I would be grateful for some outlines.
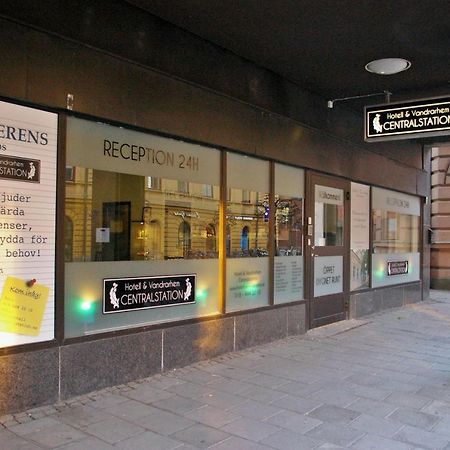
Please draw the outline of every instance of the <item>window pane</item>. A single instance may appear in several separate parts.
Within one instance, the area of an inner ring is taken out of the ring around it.
[[[330,187],[315,185],[315,221],[314,240],[316,246],[343,246],[343,241],[344,206],[343,203],[343,190]]]
[[[380,188],[372,188],[372,287],[376,287],[420,280],[420,201],[418,197]]]
[[[302,234],[303,212],[303,199],[298,199],[276,196],[275,202],[276,210],[275,230],[276,256],[301,255],[302,253]]]
[[[219,273],[218,255],[220,152],[213,149],[131,130],[70,117],[67,122],[67,165],[76,168],[75,181],[66,183],[65,297],[65,337],[72,337],[169,321],[206,316],[218,313],[219,299],[218,279]]]
[[[419,252],[419,221],[420,217],[411,215],[403,214],[396,212],[380,210],[372,210],[372,217],[373,253],[396,253]]]
[[[303,207],[304,185],[304,170],[280,164],[275,164],[275,248],[274,271],[274,302],[279,303],[295,301],[303,298],[303,248],[302,244],[303,234]]]
[[[229,240],[230,243],[228,257],[255,257],[268,256],[268,234],[269,226],[267,213],[269,204],[268,193],[262,193],[246,191],[232,188],[230,191],[231,195],[228,200],[227,221],[230,233]],[[244,192],[248,192],[248,200],[243,197]]]
[[[269,296],[268,287],[268,272],[269,202],[269,164],[265,161],[254,158],[227,153],[228,195],[226,208],[227,232],[226,238],[227,260],[226,280],[227,284],[227,310],[247,309],[267,305]],[[248,175],[241,177],[237,176],[244,173]],[[252,172],[252,177],[247,176]]]
[[[190,182],[192,195],[187,196],[177,190],[177,182],[169,179],[161,179],[161,190],[154,191],[145,185],[145,177],[81,168],[76,169],[82,176],[76,190],[71,183],[66,186],[66,203],[72,225],[72,240],[66,244],[73,246],[65,252],[72,255],[72,261],[118,261],[135,260],[217,258],[217,236],[214,230],[218,223],[219,198],[201,196],[205,185]]]

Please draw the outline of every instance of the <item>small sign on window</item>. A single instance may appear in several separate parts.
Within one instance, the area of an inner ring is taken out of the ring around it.
[[[187,274],[185,275],[179,275],[156,277],[144,277],[130,278],[108,279],[104,279],[103,296],[103,313],[106,314],[160,307],[195,303],[196,274]]]
[[[408,273],[408,265],[409,267],[408,261],[391,261],[387,262],[387,268],[388,276],[399,275],[403,275]]]

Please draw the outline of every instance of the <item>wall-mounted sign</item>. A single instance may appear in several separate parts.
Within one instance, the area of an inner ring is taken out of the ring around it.
[[[404,261],[388,261],[387,264],[387,274],[388,276],[399,275],[403,275],[408,273],[408,261],[406,260]]]
[[[55,253],[56,178],[58,114],[0,101],[0,347],[46,341],[54,339],[54,285]]]
[[[450,98],[440,98],[436,99],[425,100],[403,103],[397,103],[365,107],[365,140],[369,141],[408,139],[423,137],[450,135]]]
[[[155,277],[144,277],[130,278],[108,279],[103,279],[103,313],[106,314],[160,307],[195,303],[196,274],[187,274],[185,275],[179,275]]]

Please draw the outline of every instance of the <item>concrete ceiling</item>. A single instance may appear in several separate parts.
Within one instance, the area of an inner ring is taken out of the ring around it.
[[[222,0],[129,0],[128,2],[145,10],[156,16],[272,71],[327,99],[381,92],[387,90],[393,93],[392,100],[410,98],[450,95],[450,0]],[[396,75],[384,76],[369,73],[363,68],[368,61],[387,57],[401,57],[410,60],[413,66],[407,71]]]

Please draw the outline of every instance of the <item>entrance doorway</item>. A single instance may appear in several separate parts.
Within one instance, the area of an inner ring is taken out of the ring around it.
[[[350,183],[345,180],[309,172],[307,176],[306,215],[307,224],[306,235],[306,258],[309,296],[309,321],[310,329],[347,318],[349,294],[348,270],[349,264],[349,209]]]

